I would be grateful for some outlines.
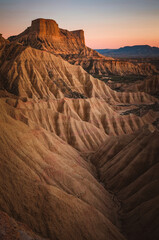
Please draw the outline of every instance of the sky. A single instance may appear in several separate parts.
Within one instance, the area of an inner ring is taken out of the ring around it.
[[[31,21],[37,18],[41,18],[54,19],[58,24],[60,28],[71,30],[84,29],[85,35],[86,45],[94,49],[111,48],[117,48],[125,46],[140,45],[147,45],[159,47],[159,0],[0,0],[0,32],[6,38],[12,35],[16,35],[23,31],[29,26],[31,25]]]

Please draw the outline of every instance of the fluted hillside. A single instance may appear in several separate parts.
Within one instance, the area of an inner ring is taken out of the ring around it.
[[[112,139],[105,142],[92,157],[92,160],[97,167],[98,174],[100,181],[104,183],[106,189],[114,194],[114,198],[118,203],[120,209],[118,212],[120,220],[120,227],[127,237],[128,239],[132,240],[145,239],[143,240],[153,239],[157,239],[159,235],[158,222],[159,211],[158,206],[158,201],[159,199],[157,187],[159,183],[158,173],[159,165],[158,159],[159,153],[158,143],[159,141],[159,132],[152,128],[146,129],[131,135],[110,138]]]

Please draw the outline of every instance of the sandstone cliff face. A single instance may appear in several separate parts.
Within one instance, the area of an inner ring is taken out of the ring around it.
[[[24,32],[16,36],[13,36],[8,39],[11,41],[16,41],[21,43],[24,45],[28,45],[35,48],[48,51],[55,54],[61,55],[64,59],[68,61],[72,64],[80,65],[88,72],[92,74],[105,74],[109,75],[110,74],[123,75],[128,74],[126,75],[132,74],[136,75],[140,74],[145,75],[150,75],[157,72],[156,68],[152,65],[147,63],[137,64],[123,61],[113,60],[113,58],[105,57],[94,50],[91,49],[85,46],[84,30],[70,31],[65,30],[59,28],[57,23],[53,20],[41,19],[37,19],[32,22],[31,27],[27,28]]]
[[[57,23],[53,20],[39,19],[35,19],[37,20],[33,20],[32,23],[30,30],[30,32],[35,32],[41,37],[47,37],[45,36],[56,37],[54,36],[59,37],[60,35],[60,30]]]
[[[57,23],[53,20],[47,19],[37,19],[32,21],[31,27],[27,28],[24,32],[17,36],[10,37],[9,40],[12,41],[17,41],[24,44],[25,45],[29,45],[38,49],[47,50],[53,52],[51,53],[60,54],[79,54],[81,50],[85,47],[85,43],[84,34],[83,30],[71,31],[64,30],[59,28]]]

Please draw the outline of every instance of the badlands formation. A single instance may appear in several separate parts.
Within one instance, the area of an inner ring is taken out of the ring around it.
[[[109,57],[105,57],[97,52],[85,46],[84,30],[70,31],[65,30],[59,28],[57,23],[53,20],[41,19],[37,19],[32,22],[31,27],[29,27],[23,32],[17,36],[13,36],[9,38],[10,41],[17,42],[21,43],[26,46],[30,46],[37,49],[44,50],[48,51],[54,54],[60,55],[72,64],[80,65],[88,72],[92,74],[111,74],[128,75],[133,74],[150,75],[158,72],[153,65],[145,63],[134,64],[129,62],[119,61]]]
[[[38,19],[33,21],[31,26],[22,33],[7,40],[0,36],[0,158],[0,239],[31,240],[37,239],[62,240],[157,240],[159,236],[159,194],[158,189],[159,179],[158,175],[159,167],[159,136],[158,127],[159,114],[156,107],[148,110],[141,115],[123,113],[142,105],[151,106],[159,102],[155,95],[157,83],[157,70],[153,65],[145,63],[139,64],[130,63],[104,57],[93,50],[85,46],[84,34],[82,30],[70,32],[59,28],[56,22],[52,20]],[[134,74],[147,75],[149,80],[130,89],[119,91],[112,90],[105,82],[93,77],[90,73],[129,75]]]

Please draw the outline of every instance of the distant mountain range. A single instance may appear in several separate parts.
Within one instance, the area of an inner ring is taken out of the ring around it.
[[[136,45],[134,46],[127,46],[117,49],[96,49],[96,51],[105,56],[115,57],[120,58],[135,58],[155,57],[159,57],[159,48],[157,47],[152,47],[148,45]]]

